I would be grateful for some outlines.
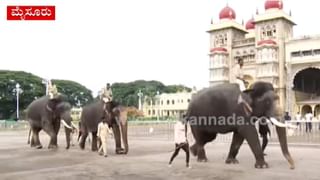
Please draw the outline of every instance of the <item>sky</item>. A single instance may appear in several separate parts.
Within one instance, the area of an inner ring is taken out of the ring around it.
[[[76,81],[84,85],[95,93],[107,83],[122,82],[128,82],[141,79],[148,80],[158,80],[167,85],[172,84],[182,84],[190,87],[195,86],[199,89],[209,85],[209,59],[208,55],[209,49],[209,34],[205,32],[210,28],[210,21],[218,22],[218,16],[221,9],[228,3],[236,12],[236,19],[238,23],[245,22],[255,14],[257,7],[260,13],[264,12],[264,0],[67,0],[2,0],[0,4],[0,69],[11,70],[23,70],[48,79],[64,79]],[[284,0],[284,12],[292,11],[292,16],[297,25],[294,29],[294,36],[320,34],[320,25],[316,20],[320,15],[318,0]],[[6,5],[56,5],[56,21],[6,21]]]

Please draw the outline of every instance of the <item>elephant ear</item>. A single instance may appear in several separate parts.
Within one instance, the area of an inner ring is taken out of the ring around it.
[[[245,113],[248,117],[249,116],[253,113],[253,111],[251,106],[252,102],[249,96],[245,94],[240,93],[238,97],[237,103],[240,107]]]
[[[51,112],[53,112],[56,108],[57,104],[56,100],[52,99],[49,99],[46,105],[46,109]]]
[[[57,104],[56,109],[58,113],[66,112],[67,111],[71,111],[72,108],[70,103],[64,102],[59,102],[61,103]]]

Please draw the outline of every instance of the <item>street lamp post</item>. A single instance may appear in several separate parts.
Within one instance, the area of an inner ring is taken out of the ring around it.
[[[20,84],[18,83],[17,82],[15,90],[16,94],[16,100],[17,98],[16,105],[16,112],[17,110],[16,117],[18,121],[19,119],[19,94],[22,93],[22,89],[20,88]]]
[[[157,96],[156,100],[157,106],[157,121],[159,121],[159,111],[160,107],[159,109],[160,105],[160,99],[159,94],[160,94],[158,90],[157,92]]]
[[[48,87],[49,85],[49,80],[47,79],[43,79],[42,82],[42,84],[45,84],[46,90],[46,94],[44,95],[48,95],[49,93]]]
[[[138,108],[141,112],[142,108],[142,99],[141,101],[143,94],[140,89],[138,93],[139,94],[137,94],[139,98],[139,103],[138,107],[139,106]]]

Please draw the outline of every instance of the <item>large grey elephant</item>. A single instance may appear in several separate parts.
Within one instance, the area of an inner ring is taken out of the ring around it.
[[[44,130],[50,137],[50,141],[48,147],[49,149],[58,147],[57,142],[57,136],[59,132],[61,122],[65,126],[66,141],[66,148],[68,149],[70,146],[70,136],[72,129],[71,105],[65,101],[63,95],[58,95],[60,96],[50,100],[48,96],[44,96],[34,101],[28,106],[27,111],[27,120],[29,121],[30,127],[32,134],[31,143],[31,147],[35,147],[38,149],[42,148],[42,146],[39,137],[39,131]],[[30,137],[30,131],[29,134]]]
[[[79,144],[81,149],[84,149],[87,136],[91,131],[92,135],[91,150],[96,152],[97,148],[97,130],[98,124],[103,120],[101,119],[106,118],[109,125],[112,128],[114,136],[116,148],[116,154],[127,154],[129,149],[128,143],[127,130],[128,132],[127,125],[127,112],[125,108],[117,103],[113,101],[109,102],[105,104],[102,100],[98,100],[84,107],[81,114],[81,130],[80,128],[81,136],[80,142]],[[124,150],[121,146],[121,136],[124,144]],[[104,105],[105,105],[107,112],[104,109]],[[120,132],[121,129],[121,134]]]
[[[280,118],[276,111],[276,107],[275,103],[278,98],[271,83],[257,82],[253,84],[251,89],[244,92],[241,92],[238,85],[234,84],[224,84],[204,89],[195,94],[190,103],[187,112],[186,117],[190,124],[192,133],[196,142],[191,148],[192,153],[197,156],[199,162],[207,162],[206,152],[204,148],[205,144],[215,139],[218,133],[226,134],[225,133],[233,132],[233,137],[229,153],[227,158],[226,163],[238,163],[236,157],[241,146],[244,140],[247,141],[256,159],[255,168],[261,168],[268,167],[268,165],[265,161],[255,125],[256,121],[262,118],[270,119],[273,124],[277,125],[276,129],[283,154],[290,164],[290,168],[294,169],[294,162],[288,150],[286,131],[285,127],[286,125],[276,120]]]

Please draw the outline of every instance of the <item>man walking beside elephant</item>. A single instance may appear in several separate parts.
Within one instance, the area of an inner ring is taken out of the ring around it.
[[[98,130],[97,135],[101,143],[101,147],[99,149],[99,153],[101,156],[103,152],[104,157],[107,157],[107,142],[108,134],[111,134],[112,132],[109,128],[109,126],[105,117],[98,125]]]
[[[175,150],[170,159],[169,163],[169,167],[171,167],[171,165],[174,159],[178,154],[181,148],[182,149],[186,152],[186,167],[190,168],[189,163],[190,156],[189,149],[189,145],[187,139],[187,125],[185,121],[184,122],[185,116],[183,116],[182,120],[178,120],[174,127],[174,134]]]

